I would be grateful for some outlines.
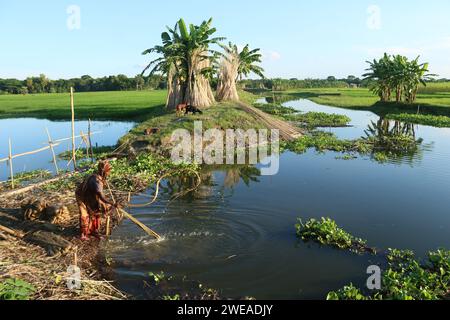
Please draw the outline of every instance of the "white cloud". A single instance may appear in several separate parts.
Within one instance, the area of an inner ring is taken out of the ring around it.
[[[269,61],[277,61],[281,59],[282,57],[282,56],[279,52],[270,50],[263,50],[262,53],[262,58],[264,62]]]
[[[440,51],[450,50],[450,37],[444,37],[434,42],[424,43],[419,43],[412,46],[396,46],[378,47],[354,46],[355,50],[364,52],[370,56],[379,56],[385,53],[394,54],[399,54],[409,56],[415,56],[433,53]]]

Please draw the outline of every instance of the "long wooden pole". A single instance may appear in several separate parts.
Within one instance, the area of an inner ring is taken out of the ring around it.
[[[14,176],[13,172],[12,149],[12,145],[10,137],[9,139],[9,160],[10,172],[11,188],[14,189]]]
[[[76,170],[76,155],[75,136],[75,124],[74,105],[74,98],[73,87],[71,87],[70,90],[70,96],[71,112],[72,132],[72,158],[73,162],[74,170]]]
[[[33,151],[25,152],[20,154],[12,155],[12,159],[13,159],[24,156],[29,155],[35,154],[49,149],[51,147],[47,146]],[[9,161],[9,156],[6,158],[0,159],[0,163],[1,162]],[[53,146],[57,146],[60,144],[58,143],[54,143]]]
[[[123,216],[127,217],[130,220],[137,225],[149,235],[153,237],[157,240],[159,241],[163,238],[158,234],[152,230],[142,223],[140,221],[124,210],[120,208],[117,208],[118,213],[120,212]],[[112,199],[115,205],[116,204],[118,203],[115,200],[114,196],[110,187],[108,181],[106,181],[107,188],[108,188]]]
[[[86,159],[89,159],[89,147],[88,143],[89,145],[88,139],[82,130],[81,133],[82,139],[85,145],[86,149]]]
[[[53,159],[54,167],[55,165],[56,174],[59,175],[59,169],[57,163],[55,152],[53,148],[53,143],[48,129],[46,126],[46,130],[48,138],[49,146],[51,150]]]
[[[91,162],[94,163],[94,156],[92,144],[91,135],[91,119],[89,119],[88,122],[88,134],[89,144],[91,156]]]
[[[57,143],[67,141],[72,139],[72,137],[68,137],[70,138],[64,138],[55,140],[52,142]],[[96,132],[92,132],[91,135],[93,135],[98,134],[103,132],[101,131],[94,131]],[[76,135],[75,138],[79,138],[82,136],[80,135]]]

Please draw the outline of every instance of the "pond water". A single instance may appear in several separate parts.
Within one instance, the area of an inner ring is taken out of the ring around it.
[[[227,167],[215,170],[208,170],[203,173],[204,183],[195,193],[169,203],[170,197],[177,188],[177,181],[167,181],[163,192],[157,203],[147,208],[131,209],[132,214],[164,236],[165,240],[159,243],[152,242],[132,223],[125,221],[115,233],[108,246],[119,287],[139,297],[145,297],[144,280],[149,280],[148,273],[163,271],[167,274],[182,276],[219,290],[222,296],[235,298],[249,296],[259,299],[324,299],[327,293],[351,282],[362,287],[367,279],[366,270],[368,266],[377,263],[376,258],[366,255],[358,255],[299,241],[296,237],[294,226],[297,218],[329,217],[337,221],[339,225],[354,235],[368,240],[369,245],[381,248],[412,249],[420,256],[440,247],[450,248],[450,212],[449,208],[450,190],[450,129],[441,129],[423,126],[415,126],[416,137],[424,139],[421,151],[406,159],[397,158],[382,164],[365,157],[347,161],[337,159],[337,153],[329,152],[318,154],[314,149],[300,155],[287,152],[281,155],[279,175],[273,176],[258,176],[258,171],[250,167]],[[342,138],[360,138],[370,123],[379,117],[367,111],[353,111],[319,105],[307,100],[298,100],[284,103],[301,111],[318,111],[348,115],[352,120],[352,127],[327,129]],[[147,195],[133,198],[134,203],[145,203],[153,190],[149,190]]]
[[[8,141],[10,137],[12,141],[12,151],[13,155],[38,149],[48,145],[48,140],[46,128],[48,128],[52,139],[56,140],[69,137],[71,136],[71,121],[54,121],[30,118],[19,118],[17,119],[0,119],[0,158],[6,158],[8,155]],[[105,146],[115,145],[118,139],[128,132],[135,124],[131,122],[103,121],[92,121],[91,128],[91,132],[100,132],[92,136],[92,145]],[[47,150],[36,154],[13,159],[13,168],[15,173],[40,169],[47,169],[53,172],[54,168],[51,151]],[[0,164],[0,182],[9,179],[9,168],[6,161]],[[86,134],[88,131],[88,121],[75,121],[75,134],[79,135],[82,130]],[[71,149],[71,140],[62,143],[54,149],[56,154],[60,153]],[[59,160],[58,167],[63,170],[67,169],[67,160]],[[80,144],[81,138],[77,138],[76,142],[77,148]]]

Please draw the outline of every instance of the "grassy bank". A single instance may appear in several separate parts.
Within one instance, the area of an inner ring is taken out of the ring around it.
[[[112,120],[143,120],[153,115],[157,115],[164,112],[164,106],[166,98],[166,91],[130,91],[98,92],[75,93],[74,97],[75,103],[75,114],[77,119],[84,120],[89,118],[97,120],[105,119]],[[53,120],[57,120],[70,119],[71,115],[69,94],[35,94],[31,95],[0,95],[0,118],[28,117],[43,118]]]
[[[359,89],[306,89],[282,92],[282,94],[296,98],[308,99],[319,104],[344,108],[360,110],[369,110],[379,115],[407,113],[419,113],[425,115],[445,116],[450,117],[450,86],[446,87],[441,84],[431,84],[426,88],[422,89],[417,98],[417,101],[413,104],[405,104],[393,102],[389,102],[385,103],[379,102],[379,98],[372,93],[369,89],[357,88]]]
[[[169,146],[169,143],[172,132],[177,129],[185,129],[193,133],[194,121],[201,121],[202,125],[203,131],[210,129],[244,129],[242,130],[264,128],[263,124],[260,123],[251,115],[232,103],[221,103],[203,110],[203,114],[178,117],[174,112],[166,113],[156,117],[152,117],[142,122],[134,128],[126,135],[120,139],[119,144],[124,144],[128,143],[139,149],[143,149],[156,150],[160,153],[164,153]],[[144,135],[144,129],[159,128],[158,132],[151,135]]]

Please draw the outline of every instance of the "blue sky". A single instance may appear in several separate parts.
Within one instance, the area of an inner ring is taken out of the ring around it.
[[[143,50],[160,42],[160,35],[166,25],[172,26],[181,16],[188,22],[199,23],[206,18],[213,17],[218,34],[239,45],[248,44],[261,48],[264,54],[263,66],[268,77],[294,77],[298,78],[355,75],[360,77],[366,66],[365,61],[379,56],[384,52],[404,54],[412,58],[420,54],[423,60],[430,62],[431,72],[450,78],[450,0],[416,0],[377,1],[355,0],[327,0],[311,1],[289,0],[268,1],[244,0],[211,1],[197,0],[146,1],[136,0],[121,1],[49,0],[34,1],[14,0],[0,0],[0,78],[12,77],[23,78],[44,73],[52,79],[74,77],[83,75],[102,76],[122,73],[131,76],[138,74],[149,58],[141,55]],[[66,11],[71,4],[80,8],[80,29],[69,30],[67,20],[72,17]]]

